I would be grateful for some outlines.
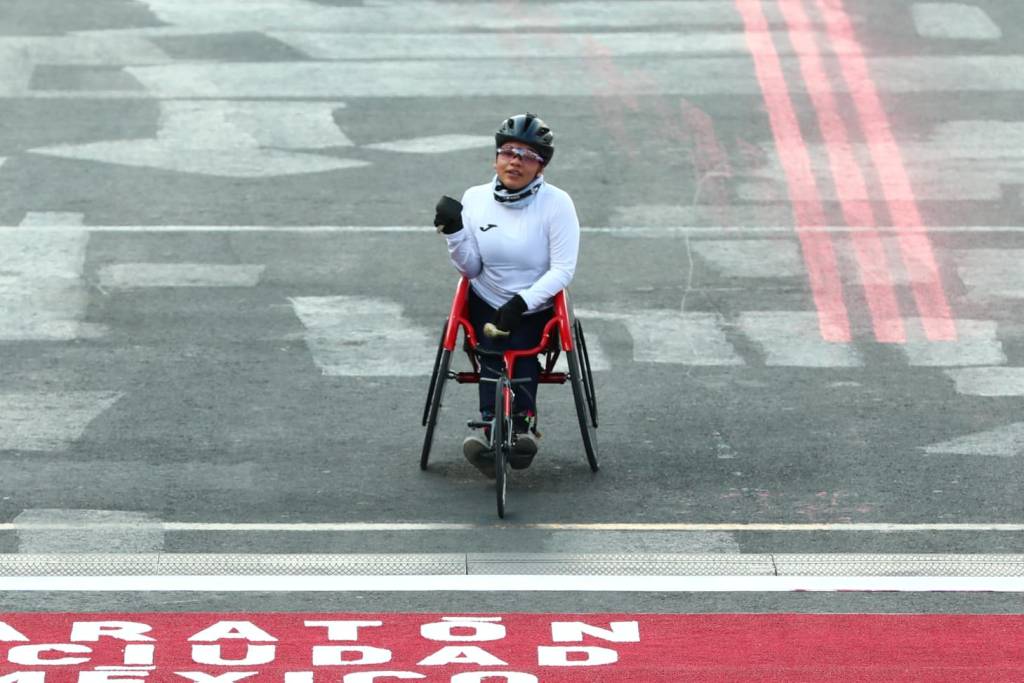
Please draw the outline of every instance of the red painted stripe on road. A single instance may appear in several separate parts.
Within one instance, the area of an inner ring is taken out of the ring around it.
[[[622,614],[508,614],[238,613],[5,614],[0,622],[0,678],[11,683],[168,683],[175,681],[274,683],[369,683],[373,681],[416,680],[457,683],[592,683],[707,681],[926,681],[937,682],[1024,680],[1024,615],[736,614],[640,615]]]
[[[885,343],[905,343],[906,335],[883,243],[875,230],[876,222],[873,209],[867,200],[868,195],[867,184],[851,146],[845,123],[842,118],[809,20],[801,0],[781,0],[780,7],[788,27],[789,37],[799,57],[800,68],[814,107],[829,159],[833,180],[846,224],[868,229],[851,234],[851,238],[876,339]]]
[[[761,0],[734,0],[744,22],[746,40],[753,59],[756,73],[770,121],[777,150],[786,175],[788,188],[813,297],[819,318],[819,327],[824,340],[832,342],[849,342],[851,338],[850,326],[837,263],[829,234],[817,232],[804,232],[800,229],[825,227],[825,214],[808,152],[792,102],[779,57],[772,41]]]
[[[897,233],[903,260],[912,284],[912,289],[927,339],[935,341],[952,341],[957,337],[954,320],[942,284],[938,268],[900,151],[892,133],[891,126],[842,0],[815,0],[833,44],[843,42],[845,49],[836,52],[842,74],[850,92],[883,190],[894,226],[901,229]]]

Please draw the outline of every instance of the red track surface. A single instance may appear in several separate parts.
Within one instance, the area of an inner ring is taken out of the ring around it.
[[[184,613],[180,614],[8,614],[0,625],[0,647],[3,651],[0,680],[6,683],[85,681],[269,681],[295,683],[390,681],[394,680],[551,682],[808,681],[1024,681],[1024,615],[758,615],[736,614],[682,615],[485,615],[476,627],[464,617],[423,614]],[[154,668],[133,673],[111,673],[109,667],[124,667],[126,657],[135,664]],[[309,622],[382,622],[353,626],[305,625]],[[12,672],[46,672],[45,678],[12,677]],[[96,672],[98,667],[108,667],[107,672],[80,679],[81,672]],[[406,672],[373,678],[365,675],[374,671]],[[52,661],[47,665],[25,663],[34,656]],[[357,664],[360,657],[373,657],[377,663]],[[586,665],[595,656],[611,663]],[[99,629],[83,622],[106,622]],[[472,672],[488,672],[483,679]]]

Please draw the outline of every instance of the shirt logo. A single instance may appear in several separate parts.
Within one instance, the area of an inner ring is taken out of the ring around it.
[[[499,227],[495,224],[488,224],[485,226],[479,226],[480,231],[484,231],[485,232],[493,228]]]

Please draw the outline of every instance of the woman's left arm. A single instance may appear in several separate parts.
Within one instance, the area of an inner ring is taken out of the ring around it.
[[[574,205],[569,195],[565,194],[562,201],[558,202],[549,218],[549,234],[550,268],[529,289],[519,293],[526,303],[530,311],[545,303],[570,284],[573,278],[578,257],[580,236],[580,226]]]

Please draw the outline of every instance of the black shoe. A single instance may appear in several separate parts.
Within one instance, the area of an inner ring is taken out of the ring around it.
[[[519,470],[529,468],[538,450],[540,436],[536,429],[536,416],[530,411],[514,414],[513,419],[513,427],[514,433],[512,453],[509,458],[509,463],[512,468]]]
[[[519,470],[528,468],[531,464],[538,450],[539,439],[534,433],[530,432],[516,434],[513,444],[513,448],[509,458],[509,464],[514,469]]]
[[[486,440],[482,434],[472,434],[464,439],[463,444],[463,453],[466,460],[480,471],[485,476],[490,479],[496,479],[494,455],[490,443]]]

